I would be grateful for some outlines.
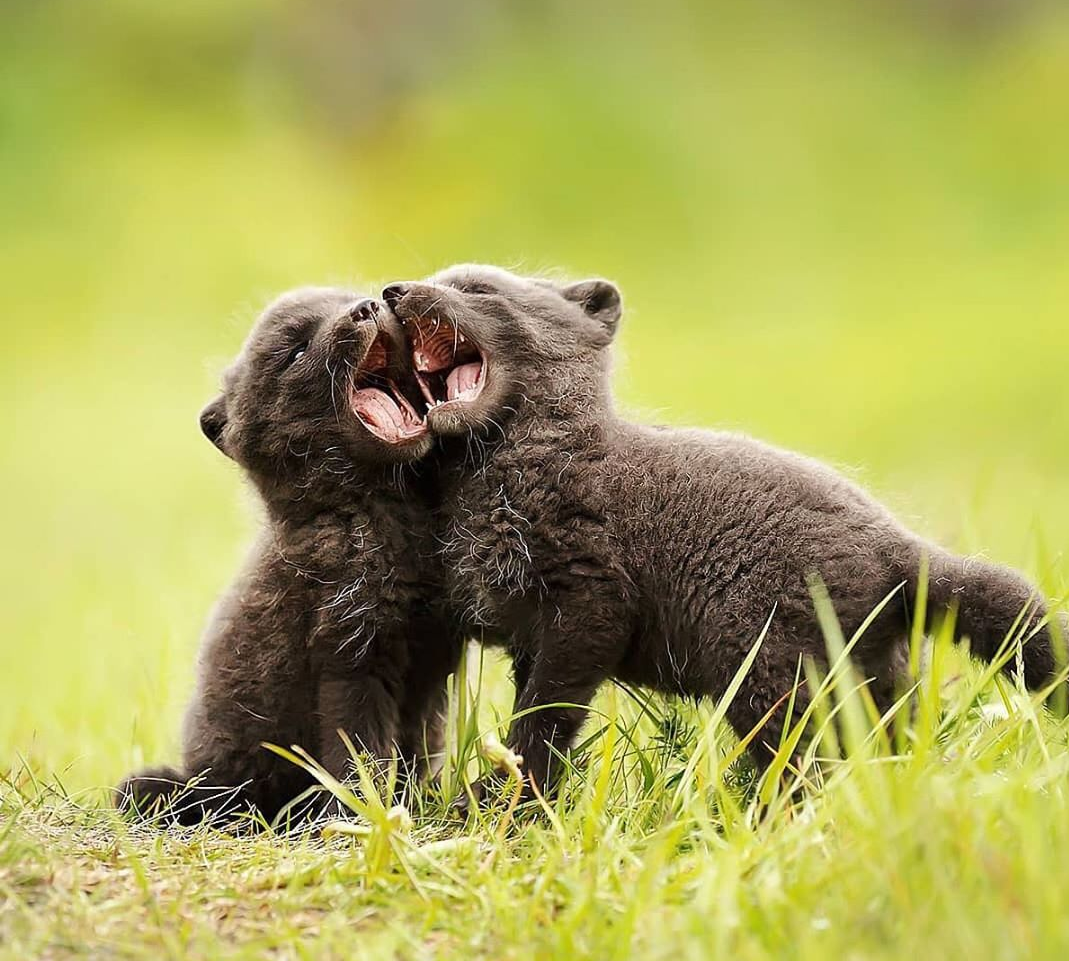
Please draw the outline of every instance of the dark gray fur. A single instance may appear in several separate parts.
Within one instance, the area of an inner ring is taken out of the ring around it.
[[[737,733],[746,734],[773,712],[750,751],[761,766],[779,742],[785,711],[773,709],[792,688],[801,657],[825,660],[825,643],[815,616],[810,577],[823,580],[848,638],[895,587],[903,585],[855,649],[855,660],[873,681],[873,692],[886,704],[905,645],[923,554],[931,557],[930,610],[934,616],[958,605],[957,627],[981,658],[992,659],[1025,608],[1032,624],[1046,612],[1035,588],[1015,572],[989,563],[958,557],[910,532],[865,492],[827,466],[735,433],[643,427],[617,417],[609,393],[609,348],[621,315],[621,299],[612,284],[596,280],[564,287],[486,267],[462,265],[419,283],[391,287],[388,297],[412,336],[419,317],[447,319],[485,352],[486,384],[481,396],[465,408],[454,404],[429,411],[429,424],[444,439],[441,466],[443,504],[439,528],[455,611],[469,629],[507,637],[517,680],[516,712],[560,702],[584,705],[608,677],[688,696],[720,697],[771,616],[768,637],[727,714]],[[514,721],[508,739],[537,783],[550,783],[552,751],[570,745],[586,713],[583,708],[545,707]],[[1056,669],[1051,635],[1044,626],[1023,646],[1024,679],[1032,689],[1048,681]]]
[[[264,529],[241,575],[222,600],[202,643],[196,691],[185,718],[181,769],[153,769],[128,778],[117,790],[119,805],[148,813],[160,797],[171,801],[190,777],[202,777],[199,787],[182,792],[167,815],[183,824],[252,807],[269,819],[313,782],[299,768],[262,748],[262,742],[305,747],[337,778],[347,774],[349,759],[339,728],[376,759],[395,751],[410,765],[437,742],[443,684],[460,646],[439,619],[441,585],[436,575],[425,486],[409,462],[427,453],[431,440],[425,437],[400,448],[377,439],[352,412],[347,401],[351,374],[380,329],[388,331],[404,377],[404,333],[387,307],[346,290],[311,287],[282,296],[260,317],[235,364],[226,373],[223,394],[202,413],[201,428],[214,443],[243,467],[261,495],[265,509]]]

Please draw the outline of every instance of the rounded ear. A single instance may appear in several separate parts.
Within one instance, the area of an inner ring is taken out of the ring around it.
[[[580,305],[588,315],[602,324],[611,335],[615,333],[622,313],[622,300],[617,287],[608,281],[600,279],[593,279],[578,282],[565,287],[561,292],[566,299]]]
[[[202,432],[221,452],[230,456],[224,447],[222,435],[228,421],[225,395],[221,395],[214,400],[201,412],[199,421]]]

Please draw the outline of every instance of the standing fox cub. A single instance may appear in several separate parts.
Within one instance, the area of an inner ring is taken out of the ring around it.
[[[458,657],[459,644],[436,614],[442,591],[433,571],[430,514],[420,480],[407,463],[427,454],[432,442],[405,392],[419,398],[406,361],[403,331],[388,307],[345,290],[311,288],[284,295],[263,314],[225,378],[224,392],[202,413],[201,426],[208,439],[245,469],[263,499],[267,522],[245,570],[221,602],[201,647],[198,687],[186,715],[181,769],[161,768],[130,776],[117,790],[120,805],[145,814],[159,812],[182,824],[253,808],[269,819],[312,784],[299,768],[264,749],[263,742],[305,747],[337,778],[346,775],[350,758],[339,730],[376,758],[397,752],[410,764],[437,740],[436,713],[445,679]]]
[[[794,686],[799,657],[826,658],[809,588],[814,575],[825,584],[848,637],[886,597],[903,588],[868,627],[853,653],[878,699],[886,705],[909,633],[909,617],[924,557],[930,559],[929,608],[934,616],[956,606],[958,628],[981,658],[993,659],[1021,616],[1030,635],[1023,647],[1024,679],[1032,689],[1050,682],[1057,669],[1054,642],[1035,588],[1009,569],[952,555],[909,531],[869,495],[825,465],[733,433],[639,427],[615,415],[609,392],[609,352],[622,312],[617,288],[600,279],[563,287],[488,267],[462,265],[419,283],[392,284],[382,294],[405,326],[432,433],[442,438],[442,506],[438,526],[454,613],[469,627],[505,636],[514,661],[517,696],[508,746],[524,757],[529,778],[542,787],[553,782],[553,755],[571,745],[594,690],[608,677],[690,696],[721,696],[768,621],[765,641],[727,713],[740,736],[767,720],[750,750],[759,766],[767,764],[780,739],[786,709],[777,706]]]

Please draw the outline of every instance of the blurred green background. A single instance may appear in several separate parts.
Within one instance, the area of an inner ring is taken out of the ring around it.
[[[195,419],[260,306],[276,291],[307,282],[383,283],[468,260],[615,278],[629,304],[616,380],[621,402],[639,418],[741,428],[845,466],[918,527],[957,547],[1026,567],[1056,593],[1069,584],[1069,323],[1069,21],[1064,6],[1015,2],[711,3],[354,3],[5,0],[0,3],[0,256],[7,335],[0,398],[8,427],[1,441],[4,612],[0,666],[0,768],[22,756],[77,788],[112,782],[133,764],[173,756],[200,628],[247,544],[257,516],[234,468],[200,437]]]

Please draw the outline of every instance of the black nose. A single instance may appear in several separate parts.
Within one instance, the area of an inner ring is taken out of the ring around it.
[[[395,309],[396,305],[404,296],[408,290],[408,285],[403,283],[394,283],[384,287],[382,294],[382,298],[391,309]]]
[[[366,298],[357,302],[349,311],[349,316],[353,319],[359,321],[367,321],[375,319],[379,311],[379,302],[371,298]]]
[[[201,412],[199,420],[201,429],[205,436],[214,444],[219,446],[223,431],[227,424],[227,415],[224,397],[219,397],[209,405]]]

